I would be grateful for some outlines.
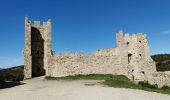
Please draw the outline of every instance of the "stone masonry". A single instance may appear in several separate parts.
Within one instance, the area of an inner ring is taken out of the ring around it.
[[[50,76],[55,77],[59,77],[71,75],[84,74],[106,74],[125,75],[130,79],[138,82],[141,81],[147,81],[151,84],[158,85],[158,87],[166,86],[170,86],[170,72],[157,72],[156,69],[155,62],[151,58],[149,54],[149,49],[146,34],[139,33],[130,35],[126,33],[123,33],[123,31],[119,31],[116,35],[116,47],[114,48],[103,49],[99,49],[88,55],[81,52],[67,52],[63,54],[54,53],[52,50],[51,25],[51,21],[49,20],[41,25],[39,21],[34,21],[34,24],[31,24],[31,22],[26,16],[25,21],[25,39],[24,58],[25,64],[24,71],[25,79],[42,75]]]

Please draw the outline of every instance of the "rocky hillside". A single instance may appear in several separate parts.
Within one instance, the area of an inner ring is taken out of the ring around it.
[[[0,70],[3,70],[3,68],[0,68]]]
[[[24,77],[23,72],[24,67],[22,64],[21,66],[17,66],[9,68],[3,69],[0,70],[0,83],[2,83],[4,81],[22,81]]]
[[[153,55],[151,56],[152,58],[156,63],[157,71],[170,71],[170,54],[156,54],[158,55]]]

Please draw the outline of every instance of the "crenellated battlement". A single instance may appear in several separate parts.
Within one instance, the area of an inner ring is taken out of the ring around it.
[[[49,19],[45,22],[42,22],[42,23],[39,21],[33,21],[33,22],[32,24],[31,19],[30,21],[28,17],[25,17],[25,24],[29,25],[33,27],[40,28],[44,28],[50,25],[51,25],[51,19]]]

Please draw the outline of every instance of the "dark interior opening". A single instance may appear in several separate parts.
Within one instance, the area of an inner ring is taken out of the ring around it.
[[[134,74],[133,76],[134,69],[131,70],[132,74],[132,80],[134,80]]]
[[[31,47],[32,63],[32,77],[35,77],[45,75],[44,64],[44,60],[43,62],[44,58],[44,40],[41,35],[39,30],[37,28],[33,27],[31,27]]]
[[[132,55],[131,53],[129,54],[128,55],[128,63],[130,63]]]
[[[143,71],[140,72],[144,75],[145,75],[145,72]]]
[[[132,72],[134,72],[134,69],[132,69]]]

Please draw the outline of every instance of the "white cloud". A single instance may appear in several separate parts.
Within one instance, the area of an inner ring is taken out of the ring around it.
[[[170,35],[170,30],[164,30],[166,31],[162,31],[161,34],[166,35]]]

